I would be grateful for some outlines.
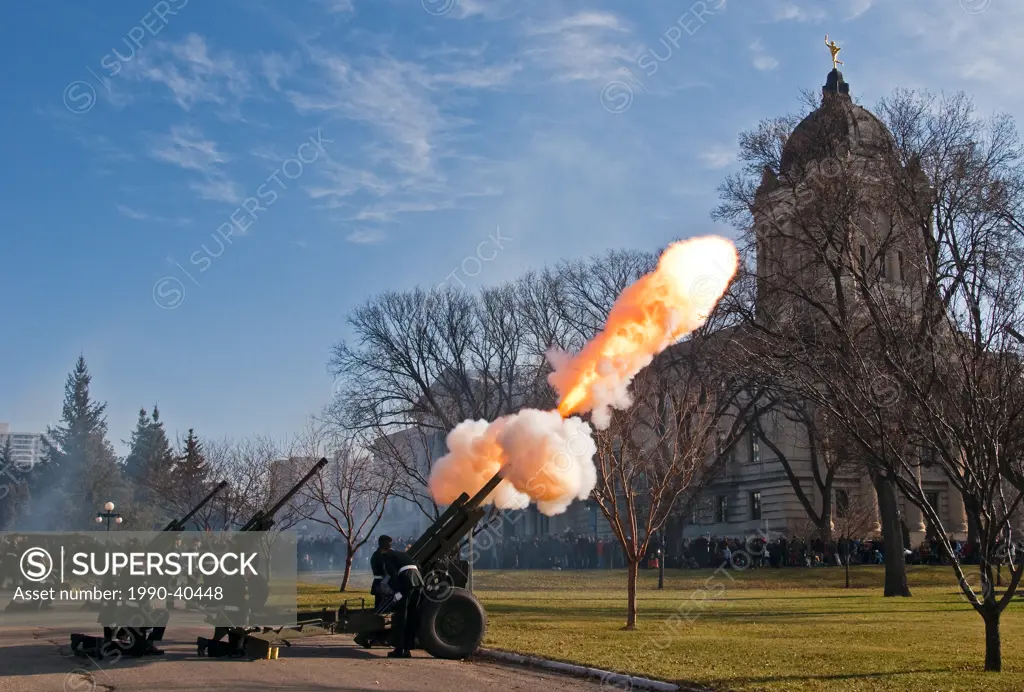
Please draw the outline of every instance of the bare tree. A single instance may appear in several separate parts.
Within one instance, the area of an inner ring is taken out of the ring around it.
[[[627,564],[627,602],[626,629],[635,629],[637,616],[637,581],[639,564],[646,555],[653,535],[662,530],[671,515],[695,501],[704,485],[712,479],[731,450],[746,431],[758,396],[746,396],[744,379],[729,377],[708,367],[716,360],[710,353],[717,347],[727,346],[727,340],[701,333],[661,356],[636,377],[632,385],[634,404],[626,410],[613,412],[609,428],[596,432],[598,481],[593,497],[622,548]]]
[[[274,500],[273,492],[284,492],[273,485],[280,485],[280,479],[274,479],[274,465],[285,456],[283,446],[275,440],[264,436],[254,436],[237,440],[224,439],[207,443],[206,451],[211,478],[227,480],[229,485],[201,514],[205,527],[230,529],[240,527],[259,510]]]
[[[853,540],[868,537],[877,527],[875,503],[861,492],[851,493],[840,489],[837,494],[837,505],[835,515],[835,527],[840,533],[839,550],[844,567],[845,588],[851,588],[850,574]]]
[[[328,458],[331,462],[321,473],[314,477],[303,493],[314,502],[306,505],[306,518],[336,531],[345,542],[346,554],[340,591],[344,592],[347,588],[355,555],[371,536],[382,518],[398,476],[393,466],[374,462],[374,457],[359,445],[357,439],[340,437],[324,424],[311,421],[296,441],[296,455],[307,458]]]
[[[907,498],[920,508],[937,539],[939,549],[952,564],[963,593],[985,622],[986,640],[985,670],[1001,671],[1000,618],[1018,586],[1024,569],[1003,541],[1012,514],[1020,507],[1023,489],[1015,472],[1024,443],[1024,383],[1021,366],[1024,350],[1005,326],[1019,323],[1024,310],[1024,242],[1017,214],[1024,204],[1024,154],[1011,119],[1003,115],[987,120],[976,117],[972,101],[962,94],[940,98],[901,91],[881,104],[880,112],[901,145],[889,162],[890,170],[916,168],[930,185],[888,185],[887,203],[927,250],[926,258],[895,289],[883,290],[867,267],[855,276],[859,295],[869,316],[872,338],[882,345],[873,355],[874,377],[890,378],[896,387],[896,403],[909,445],[886,450],[890,468]],[[973,589],[953,548],[939,511],[922,485],[920,467],[924,464],[939,469],[960,496],[976,529],[976,548],[980,557],[981,592]],[[1009,560],[1010,581],[1001,597],[997,594],[995,573],[1005,556]],[[875,406],[863,423],[878,426],[884,407]],[[1016,485],[1008,497],[1005,479]]]
[[[387,293],[368,301],[348,317],[355,337],[335,347],[330,367],[340,382],[339,394],[325,415],[336,428],[364,436],[375,456],[393,465],[399,476],[395,492],[419,507],[432,520],[439,514],[425,487],[435,459],[445,452],[439,440],[463,420],[490,420],[515,411],[531,402],[538,378],[539,358],[529,356],[522,346],[529,332],[518,307],[516,288],[510,283],[473,294],[452,288],[431,292]]]

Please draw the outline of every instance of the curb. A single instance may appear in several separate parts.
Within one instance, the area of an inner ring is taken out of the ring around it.
[[[473,654],[508,663],[534,666],[557,672],[599,680],[602,688],[614,689],[627,691],[635,689],[650,690],[654,692],[677,692],[681,690],[680,686],[672,683],[603,670],[589,667],[495,650],[480,648]]]

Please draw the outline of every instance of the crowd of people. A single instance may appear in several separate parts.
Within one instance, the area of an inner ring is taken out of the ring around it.
[[[813,567],[842,566],[848,559],[851,564],[885,564],[885,549],[881,540],[839,538],[826,541],[819,538],[806,539],[795,536],[773,536],[769,538],[760,535],[746,538],[707,536],[677,540],[665,546],[664,565],[668,568],[708,568],[727,564],[737,568],[758,567]],[[475,536],[472,561],[476,569],[614,569],[626,567],[627,562],[620,542],[614,538],[567,533],[537,537],[499,536],[484,530]],[[315,537],[299,541],[300,571],[330,571],[343,569],[345,559],[345,542],[339,538]],[[905,541],[905,559],[910,564],[948,564],[936,540],[927,540],[915,548]],[[971,544],[952,541],[952,548],[963,564],[977,564],[978,558]],[[641,568],[658,568],[661,558],[658,541],[652,539]],[[368,570],[371,549],[358,550],[353,562],[354,571]],[[416,537],[395,537],[395,545],[405,547],[414,543]],[[1024,553],[1024,546],[1018,544],[1017,550]]]

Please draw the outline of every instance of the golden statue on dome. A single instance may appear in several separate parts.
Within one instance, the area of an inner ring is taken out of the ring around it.
[[[833,69],[838,69],[838,65],[845,64],[840,60],[837,57],[841,49],[835,42],[834,40],[830,42],[827,33],[825,39],[825,44],[830,50],[833,63]]]

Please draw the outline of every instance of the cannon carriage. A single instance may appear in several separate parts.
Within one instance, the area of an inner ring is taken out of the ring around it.
[[[424,597],[420,607],[420,621],[416,645],[436,658],[459,659],[467,657],[480,646],[486,633],[487,617],[482,604],[467,588],[469,563],[459,558],[459,546],[486,514],[481,505],[503,479],[496,475],[472,497],[465,493],[455,500],[409,549],[408,553],[417,563],[425,582]],[[271,658],[275,646],[288,645],[294,639],[331,634],[351,634],[368,649],[371,641],[387,641],[394,647],[396,634],[392,626],[393,602],[388,602],[378,611],[363,598],[348,599],[337,609],[324,609],[297,613],[295,627],[259,632],[254,629],[247,636],[265,641]],[[235,632],[235,650],[244,651],[247,646],[245,638],[239,638]]]

